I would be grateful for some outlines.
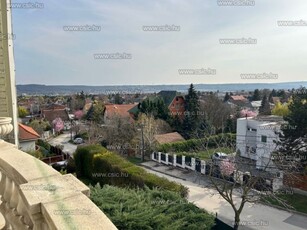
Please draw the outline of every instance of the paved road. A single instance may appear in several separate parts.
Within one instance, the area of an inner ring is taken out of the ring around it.
[[[73,157],[73,153],[74,153],[77,147],[77,145],[72,144],[68,142],[70,139],[70,133],[66,133],[68,134],[62,134],[48,141],[48,143],[54,146],[59,145],[63,145],[64,147],[63,151],[67,153],[72,157]]]
[[[192,172],[187,173],[181,170],[175,169],[170,170],[170,168],[166,166],[159,166],[154,162],[146,162],[142,164],[146,166],[146,170],[157,175],[182,184],[189,188],[189,193],[188,200],[195,203],[199,207],[204,209],[212,213],[218,213],[218,217],[231,226],[234,219],[234,213],[230,205],[224,200],[220,196],[215,190],[207,187],[208,182],[204,176],[200,176]],[[241,216],[241,222],[249,226],[247,227],[242,226],[238,229],[251,229],[282,230],[300,230],[307,229],[307,217],[295,214],[260,204],[252,204],[246,203]]]

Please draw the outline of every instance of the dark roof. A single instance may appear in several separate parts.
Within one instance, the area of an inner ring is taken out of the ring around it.
[[[67,107],[64,105],[62,105],[54,103],[55,104],[51,104],[49,105],[45,108],[43,108],[49,110],[60,109],[64,109]]]
[[[166,105],[169,106],[173,100],[177,95],[177,92],[175,91],[160,91],[158,94],[163,100]]]
[[[49,110],[45,109],[47,110],[42,110],[42,116],[51,123],[52,123],[53,120],[57,118],[61,118],[64,122],[65,121],[69,120],[69,117],[67,111],[64,109],[59,109]]]
[[[136,105],[127,111],[130,113],[136,115],[139,111],[138,104],[137,103]]]

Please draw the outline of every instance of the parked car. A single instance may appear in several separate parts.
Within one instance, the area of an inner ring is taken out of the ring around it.
[[[212,160],[220,160],[227,159],[228,155],[228,154],[220,152],[215,152],[212,156]]]
[[[62,161],[61,161],[51,164],[52,167],[58,171],[64,170],[68,169],[67,168],[68,161],[66,160]]]
[[[211,158],[214,164],[215,165],[219,165],[220,162],[227,159],[228,157],[229,156],[225,153],[219,152],[215,152],[212,156]]]
[[[75,138],[73,142],[76,144],[80,144],[84,142],[82,138],[76,138],[76,140]]]

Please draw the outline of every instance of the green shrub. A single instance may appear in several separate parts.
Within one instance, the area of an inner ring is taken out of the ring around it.
[[[34,150],[36,151],[28,151],[27,153],[31,155],[36,158],[41,159],[43,159],[43,155],[41,151],[40,151]]]
[[[161,152],[182,152],[199,151],[204,150],[207,148],[228,147],[234,146],[236,139],[236,135],[227,133],[228,134],[221,134],[204,138],[198,139],[192,139],[184,141],[162,144],[157,147],[157,150]]]
[[[92,161],[93,156],[97,153],[104,152],[106,151],[106,149],[99,145],[91,145],[89,146],[79,146],[74,154],[74,158],[76,167],[76,171],[77,177],[86,177],[91,178],[92,172],[91,173],[92,168],[92,164],[93,160]]]
[[[69,158],[67,164],[67,173],[75,173],[76,172],[76,168],[75,161],[73,158]]]
[[[50,152],[51,145],[47,142],[43,140],[39,139],[37,141],[37,145],[38,145],[44,148],[45,149]]]
[[[144,188],[145,185],[151,188],[158,188],[176,192],[182,196],[187,196],[188,192],[187,188],[177,183],[168,181],[168,180],[149,173],[144,169],[133,164],[115,153],[110,152],[98,145],[91,145],[89,146],[85,146],[79,147],[74,155],[77,175],[79,177],[90,179],[94,184],[99,183],[102,185],[107,184],[123,187],[129,186],[130,187],[137,187]],[[118,176],[111,176],[113,175],[120,175]]]
[[[146,187],[142,190],[137,189],[121,188],[106,185],[102,189],[100,186],[90,187],[91,191],[91,200],[106,214],[119,230],[125,230],[146,229],[150,230],[157,229],[166,230],[170,229],[183,230],[210,230],[214,225],[214,216],[209,214],[202,209],[200,209],[177,194],[169,191],[163,191],[155,189],[149,189]]]

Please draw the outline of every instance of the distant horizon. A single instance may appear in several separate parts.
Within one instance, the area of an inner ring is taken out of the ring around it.
[[[61,95],[74,94],[83,91],[90,94],[114,94],[119,93],[123,94],[142,93],[153,93],[161,91],[169,91],[186,92],[188,89],[190,84],[175,84],[169,85],[165,84],[157,85],[103,85],[101,86],[97,85],[93,86],[87,85],[53,85],[31,84],[26,84],[22,85],[18,85],[16,86],[18,94],[37,95],[46,95],[63,94]],[[296,89],[302,86],[307,88],[307,81],[300,81],[296,82],[270,83],[250,83],[242,84],[238,83],[220,84],[193,84],[197,91],[207,92],[214,91],[225,92],[248,91],[252,91],[256,89],[274,89],[278,90],[285,89],[285,90]]]
[[[250,85],[265,84],[284,84],[291,83],[289,84],[298,83],[307,83],[307,79],[306,81],[296,81],[276,82],[269,82],[247,83],[239,83],[241,82],[233,83],[183,83],[163,84],[128,84],[108,85],[97,85],[71,84],[42,84],[38,83],[20,84],[16,84],[16,86],[36,85],[47,86],[74,86],[78,87],[83,86],[95,87],[95,86],[99,87],[106,86],[168,86],[179,85],[177,86],[183,85],[181,86],[193,84],[194,85],[231,85],[242,84],[246,85],[246,84]]]

